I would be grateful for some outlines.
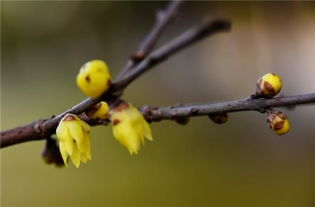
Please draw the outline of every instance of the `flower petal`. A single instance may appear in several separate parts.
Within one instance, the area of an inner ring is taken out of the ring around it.
[[[143,125],[144,127],[144,134],[145,138],[146,138],[151,141],[153,141],[152,132],[152,131],[149,124],[148,124],[145,120]]]
[[[70,157],[73,163],[76,167],[77,168],[80,166],[81,154],[77,146],[78,145],[72,145],[74,146],[73,148],[73,152],[71,156]]]
[[[66,167],[67,165],[68,167],[67,162],[68,155],[65,149],[64,144],[63,142],[59,142],[59,148],[62,158]]]
[[[87,163],[88,159],[89,160],[83,152],[81,155],[81,160],[83,163]]]
[[[71,156],[73,154],[74,146],[73,140],[67,140],[62,143],[64,143],[64,147],[67,153]]]
[[[58,139],[61,140],[63,140],[72,139],[68,136],[70,136],[68,126],[67,124],[69,123],[62,121],[61,120],[56,130],[56,134]]]
[[[85,145],[86,143],[86,148],[85,155],[89,161],[90,159],[91,161],[91,141],[90,136],[87,136],[85,142],[86,142]]]
[[[140,148],[140,144],[141,140],[135,131],[128,125],[120,125],[122,126],[117,126],[113,128],[113,132],[114,136],[122,145],[126,147],[130,154],[137,154]]]
[[[82,143],[84,139],[84,132],[80,122],[77,120],[72,120],[74,121],[69,121],[68,124],[69,130],[72,138],[76,141],[78,146],[81,152]]]
[[[82,127],[85,132],[89,132],[90,134],[91,129],[90,125],[89,125],[85,122],[81,120],[79,120],[80,123]]]

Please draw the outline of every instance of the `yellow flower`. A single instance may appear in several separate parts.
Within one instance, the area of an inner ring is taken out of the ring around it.
[[[107,103],[103,101],[100,102],[96,104],[88,111],[86,113],[90,118],[95,119],[104,119],[108,118],[109,114],[109,107]]]
[[[286,115],[282,112],[281,111],[271,110],[272,111],[267,111],[268,116],[267,122],[268,120],[269,127],[279,135],[287,134],[290,129],[290,125],[289,120],[288,120]]]
[[[56,134],[59,141],[59,149],[61,153],[64,162],[67,167],[67,159],[69,155],[74,165],[78,168],[81,161],[85,163],[89,160],[91,160],[91,154],[90,133],[91,129],[89,125],[80,119],[80,118],[73,114],[68,114],[60,121],[56,130]]]
[[[122,145],[126,147],[130,154],[137,154],[141,146],[144,142],[145,138],[151,141],[153,140],[150,126],[139,111],[139,110],[132,105],[124,102],[114,108],[111,112],[111,121],[113,125],[113,135]]]
[[[100,60],[92,60],[82,66],[78,75],[77,76],[76,81],[79,88],[88,96],[93,97],[91,98],[96,98],[103,94],[106,90],[108,90],[111,84],[111,76],[109,72],[108,67],[106,63]]]
[[[281,78],[277,75],[272,73],[267,73],[269,74],[266,74],[259,79],[257,83],[256,94],[257,95],[261,97],[267,98],[271,98],[279,93],[282,87],[282,82]]]

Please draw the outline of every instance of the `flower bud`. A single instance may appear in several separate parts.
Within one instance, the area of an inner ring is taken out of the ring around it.
[[[80,166],[80,161],[85,163],[89,160],[91,160],[91,154],[90,133],[91,129],[89,125],[80,119],[80,118],[73,114],[66,114],[60,122],[56,130],[56,134],[59,141],[59,148],[64,162],[67,167],[67,160],[69,156],[74,164],[77,168]]]
[[[185,125],[189,123],[190,119],[189,117],[175,117],[174,119],[177,123],[181,125]]]
[[[256,90],[256,96],[259,97],[267,98],[271,98],[276,95],[280,92],[282,86],[282,82],[281,78],[277,75],[273,73],[268,73],[263,76],[258,80]]]
[[[209,119],[213,121],[214,123],[218,124],[222,124],[227,122],[228,118],[228,117],[227,113],[217,113],[213,114],[210,114],[208,115]]]
[[[136,107],[131,104],[123,102],[111,109],[111,121],[113,125],[113,135],[122,145],[126,147],[130,154],[137,154],[140,148],[141,144],[143,144],[145,139],[152,141],[153,139],[151,130],[150,126]]]
[[[271,111],[267,111],[267,116],[268,114],[267,120],[269,127],[279,135],[287,134],[290,129],[290,125],[289,121],[287,117],[283,112],[274,110],[269,110]]]
[[[100,60],[92,60],[82,66],[78,75],[77,76],[76,81],[79,88],[88,96],[94,98],[96,98],[103,94],[106,90],[108,90],[111,84],[111,76],[109,72],[108,67],[106,63]]]
[[[104,119],[108,118],[109,114],[109,107],[107,103],[103,101],[102,101],[98,103],[93,106],[92,107],[89,111],[86,112],[86,113],[90,118],[95,119]]]
[[[46,139],[46,142],[45,147],[43,150],[41,155],[43,159],[46,164],[55,164],[56,167],[63,167],[64,165],[64,163],[59,150],[57,144],[56,140],[50,137]]]

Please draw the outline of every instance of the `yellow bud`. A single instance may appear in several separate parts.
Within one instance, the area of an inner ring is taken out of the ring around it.
[[[103,94],[106,90],[108,90],[111,84],[111,75],[110,75],[108,67],[106,63],[100,60],[92,60],[82,66],[78,75],[77,76],[76,81],[79,88],[88,96],[94,98],[96,98]]]
[[[67,167],[67,163],[68,157],[70,157],[74,165],[78,168],[80,164],[80,161],[85,162],[91,159],[90,130],[91,132],[90,126],[74,114],[66,114],[60,122],[56,130],[56,134],[59,141],[59,148],[63,161]]]
[[[100,102],[96,104],[86,113],[90,118],[95,119],[104,119],[108,118],[109,114],[109,107],[107,103],[103,101]]]
[[[288,120],[286,115],[283,112],[274,110],[269,110],[271,111],[267,111],[267,115],[268,115],[267,119],[269,127],[279,135],[287,134],[290,129],[290,125],[289,120]]]
[[[271,98],[279,93],[282,87],[282,82],[281,78],[277,75],[272,73],[267,73],[269,74],[266,74],[259,79],[257,83],[256,94],[258,97]]]
[[[228,117],[227,113],[214,113],[216,114],[211,114],[207,116],[215,123],[218,124],[222,124],[227,122],[228,118]]]
[[[140,148],[141,144],[143,144],[145,139],[152,141],[153,140],[150,126],[139,111],[139,110],[132,105],[124,102],[119,104],[119,105],[112,109],[111,114],[111,121],[113,125],[113,135],[121,144],[127,148],[130,154],[137,154]]]

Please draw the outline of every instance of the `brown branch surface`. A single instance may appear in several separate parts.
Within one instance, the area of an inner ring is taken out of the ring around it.
[[[80,114],[88,109],[95,104],[102,100],[112,103],[121,96],[123,90],[139,76],[157,64],[162,62],[170,56],[190,45],[207,37],[220,32],[225,32],[230,30],[231,25],[228,20],[218,19],[216,20],[208,20],[199,26],[191,29],[181,35],[153,52],[148,56],[129,73],[124,76],[121,80],[115,80],[110,89],[99,98],[95,99],[88,98],[62,113],[47,120],[42,120],[23,126],[1,132],[0,144],[1,148],[15,144],[33,140],[43,139],[55,133],[55,130],[59,122],[67,113]]]

